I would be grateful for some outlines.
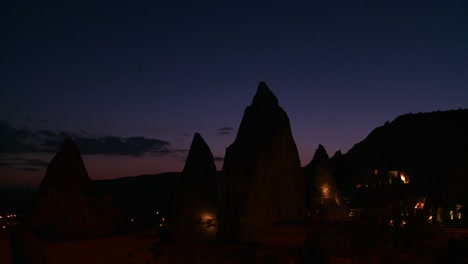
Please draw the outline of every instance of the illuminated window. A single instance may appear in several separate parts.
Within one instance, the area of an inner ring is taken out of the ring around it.
[[[401,181],[405,184],[408,184],[409,182],[409,178],[407,176],[406,177],[404,173],[401,173],[400,176]]]
[[[461,219],[462,218],[462,214],[461,210],[462,208],[462,204],[458,203],[456,205],[456,213],[457,219]]]
[[[423,210],[424,208],[424,202],[419,202],[415,205],[415,209],[418,210]]]

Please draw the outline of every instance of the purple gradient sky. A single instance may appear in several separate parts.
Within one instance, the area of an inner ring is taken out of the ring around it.
[[[223,157],[225,148],[233,142],[245,108],[251,103],[259,81],[265,81],[289,116],[293,133],[303,165],[309,163],[318,144],[323,144],[330,155],[340,149],[345,152],[368,135],[372,129],[405,113],[468,108],[468,3],[464,1],[383,1],[95,1],[37,1],[2,4],[1,24],[4,41],[0,42],[0,117],[14,127],[36,130],[67,131],[97,136],[112,135],[122,137],[141,136],[169,141],[172,152],[164,155],[146,154],[138,158],[127,156],[83,155],[90,177],[97,179],[181,170],[194,133],[199,131],[216,157]],[[38,184],[45,172],[44,166],[32,171],[21,170],[14,166],[0,166],[0,185]],[[16,158],[50,161],[54,153],[5,153],[0,153],[0,163],[9,163]],[[218,134],[221,127],[234,127],[230,134]]]

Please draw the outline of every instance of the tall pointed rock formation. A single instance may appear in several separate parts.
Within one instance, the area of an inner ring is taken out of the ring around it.
[[[197,184],[211,201],[216,202],[218,190],[217,183],[217,170],[211,150],[207,144],[199,133],[195,133],[191,145],[182,174],[182,179],[185,184]]]
[[[332,166],[332,162],[323,146],[319,145],[312,160],[305,168],[304,180],[306,189],[305,193],[306,195],[306,202],[308,213],[308,215],[315,216],[319,216],[322,220],[331,221],[340,219],[345,216],[345,209],[340,197],[333,173]]]
[[[176,205],[174,219],[174,238],[178,241],[212,241],[216,239],[217,225],[216,221],[218,192],[217,172],[212,153],[209,147],[199,133],[195,133],[178,186],[175,205]]]
[[[235,141],[227,148],[222,172],[220,212],[220,222],[219,239],[227,241],[247,240],[251,241],[258,240],[260,234],[274,224],[287,223],[302,221],[305,213],[301,166],[296,145],[293,138],[287,113],[278,104],[278,100],[265,83],[261,82],[251,104],[246,109]]]
[[[113,235],[127,231],[127,227],[117,207],[114,206],[109,196],[104,197],[100,197],[95,194],[92,182],[88,175],[78,148],[72,140],[66,139],[58,153],[52,160],[48,166],[46,174],[41,183],[38,192],[36,200],[36,208],[27,223],[32,230],[41,240],[48,241],[64,241],[99,237]]]
[[[56,192],[69,193],[81,193],[90,192],[92,187],[92,182],[89,177],[80,153],[75,143],[70,139],[66,139],[58,153],[49,164],[47,168],[47,172],[40,185],[38,193],[41,196]]]

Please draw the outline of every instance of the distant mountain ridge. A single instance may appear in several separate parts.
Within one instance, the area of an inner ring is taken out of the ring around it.
[[[370,175],[384,171],[404,171],[408,173],[410,181],[423,193],[429,193],[437,185],[447,191],[449,186],[456,188],[468,178],[468,109],[458,109],[460,110],[438,111],[426,113],[408,114],[398,116],[393,122],[386,122],[384,126],[375,128],[364,140],[356,144],[345,154],[334,158],[338,172],[338,180],[342,188],[351,188],[355,185],[369,180]]]
[[[407,150],[411,150],[411,153],[401,153],[406,157],[410,154],[417,153],[434,149],[441,150],[447,148],[449,144],[461,144],[458,148],[455,146],[451,149],[457,154],[466,154],[463,147],[467,147],[468,115],[468,109],[464,110],[458,110],[440,111],[425,113],[411,114],[411,113],[399,116],[392,122],[386,122],[384,126],[375,128],[364,140],[354,145],[345,155],[351,157],[366,154],[370,157],[371,152],[383,155],[390,152],[397,147],[403,147]],[[431,145],[426,143],[432,142]]]

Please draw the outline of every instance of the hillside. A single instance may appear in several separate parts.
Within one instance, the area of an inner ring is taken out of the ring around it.
[[[391,172],[405,173],[407,179],[416,190],[422,194],[439,193],[446,193],[445,198],[440,199],[457,199],[466,198],[463,194],[463,188],[468,182],[468,132],[468,110],[460,110],[440,111],[427,113],[407,114],[398,117],[393,121],[375,129],[362,141],[358,143],[347,153],[338,157],[334,157],[340,186],[346,189],[352,188],[359,183],[368,185],[378,183],[372,178],[376,176],[381,177],[384,173]]]
[[[153,215],[157,212],[161,212],[163,214],[169,214],[171,209],[174,198],[174,191],[180,175],[181,173],[171,172],[152,175],[145,175],[121,178],[110,180],[100,180],[94,181],[97,189],[103,193],[110,193],[115,201],[121,206],[124,213],[128,218],[140,215]]]

